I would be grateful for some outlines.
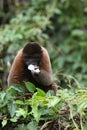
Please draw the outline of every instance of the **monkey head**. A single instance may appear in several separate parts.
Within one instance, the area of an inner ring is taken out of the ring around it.
[[[28,70],[32,72],[31,73],[33,76],[34,74],[38,75],[40,72],[40,65],[42,57],[42,50],[41,46],[34,42],[28,44],[24,47],[23,51],[23,55],[24,61],[26,65]]]

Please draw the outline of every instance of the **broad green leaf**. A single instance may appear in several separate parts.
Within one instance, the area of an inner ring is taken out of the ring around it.
[[[38,110],[38,108],[34,108],[32,109],[33,115],[34,117],[37,122],[39,122],[40,118],[40,114]]]
[[[25,126],[22,122],[20,125],[19,123],[16,127],[16,128],[13,129],[15,130],[30,130],[28,129],[27,129],[26,124]]]
[[[32,100],[32,112],[34,117],[37,122],[39,122],[40,118],[40,114],[38,108],[39,102],[37,100],[33,99]]]
[[[13,104],[24,105],[25,105],[23,101],[19,100],[17,100],[13,102],[15,103]]]
[[[5,118],[2,122],[2,127],[3,127],[7,124],[7,120]]]
[[[24,94],[25,92],[25,90],[23,86],[15,84],[11,85],[7,90],[7,92],[9,92],[13,94],[14,96],[14,93],[17,93],[18,91],[18,94]],[[17,92],[15,92],[15,91],[16,91]]]
[[[18,120],[18,118],[16,117],[14,117],[9,120],[12,122],[17,122]]]
[[[42,96],[45,97],[46,95],[46,93],[42,90],[38,88],[36,88],[37,90],[37,94],[38,96]]]
[[[6,92],[2,92],[4,91],[0,92],[0,100],[2,100],[3,101],[6,95]]]
[[[84,112],[87,107],[87,102],[85,100],[85,103],[83,99],[83,101],[78,107],[78,111],[77,109],[78,113],[80,113],[81,116],[86,114],[84,113],[86,112]]]
[[[50,99],[48,105],[48,107],[53,107],[59,103],[60,101],[61,100],[57,97],[53,97],[53,99]]]
[[[43,115],[48,115],[46,114],[50,115],[49,114],[51,111],[52,110],[46,107],[41,107],[39,110],[40,114]]]
[[[28,129],[31,130],[37,130],[38,123],[35,121],[31,121],[33,122],[30,122],[27,126]]]
[[[25,82],[26,88],[27,88],[29,92],[34,93],[34,92],[36,88],[34,84],[30,82]]]
[[[49,90],[46,95],[47,97],[54,96],[54,91],[53,90]]]
[[[14,116],[17,106],[16,108],[16,104],[11,103],[9,104],[8,105],[8,109],[11,116],[12,118]]]
[[[23,116],[25,119],[27,115],[27,111],[23,110],[25,109],[19,108],[19,109],[15,111],[17,112],[15,112],[17,117]]]
[[[79,29],[76,29],[72,31],[72,36],[79,36],[79,37],[83,35],[84,35],[84,31]]]

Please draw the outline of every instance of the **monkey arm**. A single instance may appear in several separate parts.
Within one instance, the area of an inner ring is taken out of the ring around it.
[[[49,55],[47,51],[44,47],[41,47],[42,51],[42,57],[40,63],[39,67],[38,65],[36,69],[40,70],[37,72],[34,68],[36,67],[32,65],[31,72],[33,77],[37,82],[38,83],[44,86],[48,86],[51,85],[52,81],[52,71],[51,66],[50,59]]]
[[[40,70],[40,73],[39,74],[35,74],[35,72],[33,75],[34,79],[40,84],[44,86],[48,86],[51,85],[52,81],[52,77],[51,74],[44,70]]]

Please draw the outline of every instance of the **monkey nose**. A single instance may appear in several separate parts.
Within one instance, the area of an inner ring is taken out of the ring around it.
[[[39,67],[38,69],[35,69],[35,71],[37,74],[40,73]]]

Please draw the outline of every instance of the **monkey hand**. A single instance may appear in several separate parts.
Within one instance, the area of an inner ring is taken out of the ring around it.
[[[28,70],[30,70],[32,74],[39,74],[40,72],[40,70],[38,66],[31,64],[29,65],[28,66]]]

